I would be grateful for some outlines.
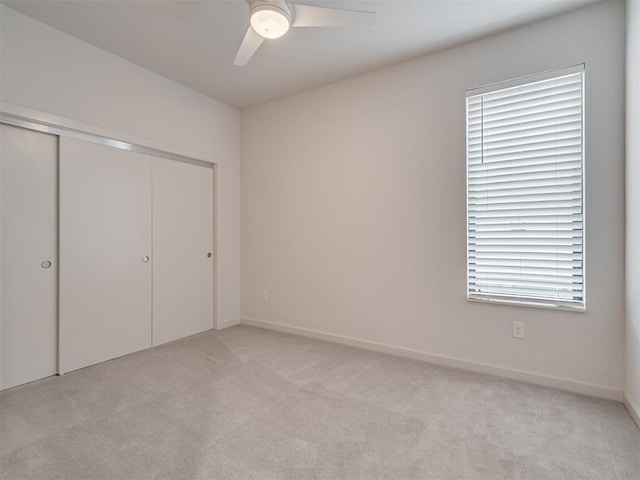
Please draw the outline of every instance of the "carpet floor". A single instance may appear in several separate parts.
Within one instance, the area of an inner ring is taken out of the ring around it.
[[[0,393],[0,478],[8,479],[172,479],[423,479],[640,480],[640,432],[622,404],[319,341],[242,325],[216,332],[211,331],[64,375],[52,377]]]

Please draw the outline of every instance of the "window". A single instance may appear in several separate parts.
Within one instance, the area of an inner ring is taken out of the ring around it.
[[[584,65],[467,92],[467,297],[472,300],[494,301],[532,305],[584,309],[584,206],[583,183],[584,143]]]

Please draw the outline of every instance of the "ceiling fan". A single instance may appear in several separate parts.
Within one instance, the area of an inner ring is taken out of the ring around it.
[[[249,12],[250,24],[232,65],[241,66],[246,65],[265,39],[276,39],[287,33],[290,27],[307,27],[362,26],[372,25],[376,16],[375,12],[349,10],[298,4],[289,4],[284,0],[245,0],[249,5]]]

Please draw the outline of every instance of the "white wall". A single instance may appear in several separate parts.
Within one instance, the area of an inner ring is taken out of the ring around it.
[[[239,114],[237,110],[29,18],[4,6],[0,6],[1,27],[0,74],[0,100],[26,107],[167,145],[177,152],[188,151],[215,158],[218,164],[218,279],[218,323],[236,319],[240,316],[240,217]]]
[[[640,416],[640,249],[640,182],[640,19],[640,1],[632,0],[627,3],[627,75],[626,160],[626,291],[627,320],[626,327],[626,395],[628,401],[633,404],[636,412]]]
[[[624,130],[624,3],[606,2],[568,14],[242,112],[241,120],[242,196],[242,302],[244,318],[275,323],[568,380],[575,389],[619,399],[624,385],[624,263]],[[587,313],[469,303],[465,298],[465,90],[506,79],[581,63],[586,63],[587,146],[586,177]],[[511,339],[511,320],[525,321],[526,340]],[[269,290],[269,302],[261,302],[262,290]]]

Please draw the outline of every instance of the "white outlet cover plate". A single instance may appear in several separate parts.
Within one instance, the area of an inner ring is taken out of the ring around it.
[[[512,334],[513,338],[525,339],[524,338],[524,323],[522,322],[512,322]]]

